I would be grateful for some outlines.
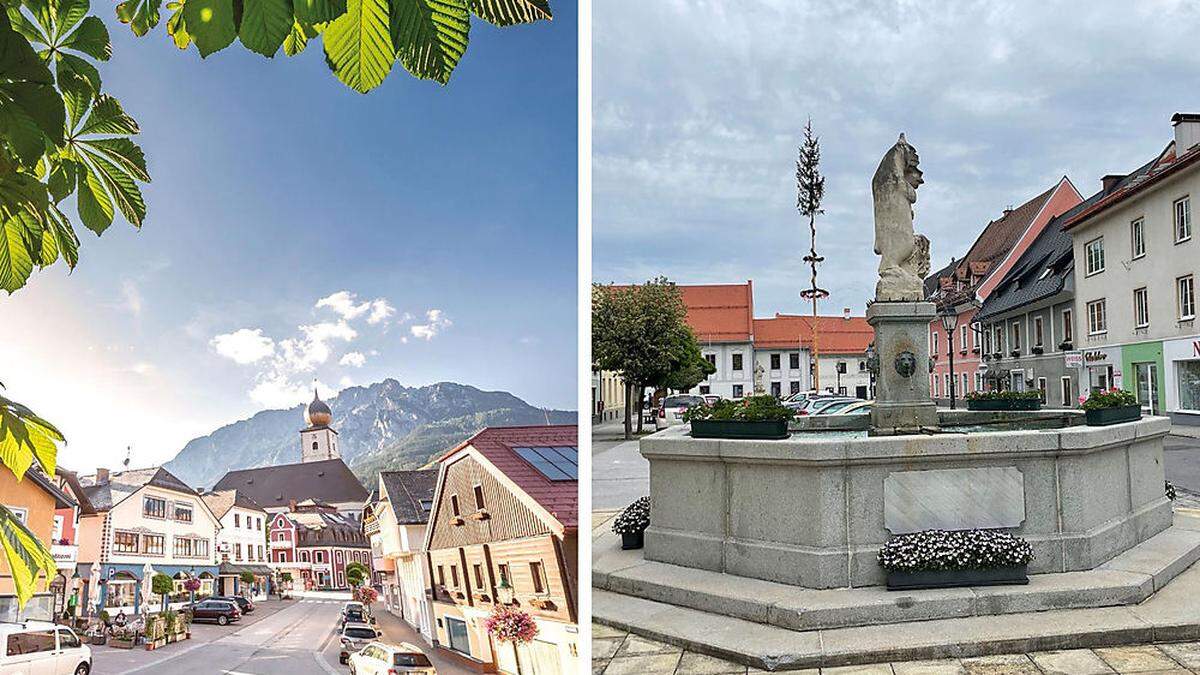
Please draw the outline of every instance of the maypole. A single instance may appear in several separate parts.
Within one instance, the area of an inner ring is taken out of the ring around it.
[[[803,259],[811,268],[810,288],[801,290],[800,297],[811,301],[812,311],[812,332],[811,353],[813,390],[820,391],[819,354],[819,331],[818,300],[829,296],[829,292],[819,287],[817,281],[817,265],[825,260],[818,254],[816,248],[815,216],[823,213],[821,206],[824,190],[824,178],[819,171],[820,154],[819,139],[814,135],[810,118],[806,124],[804,131],[804,141],[799,150],[799,158],[796,164],[797,193],[797,208],[802,215],[807,217],[810,230],[810,251]]]

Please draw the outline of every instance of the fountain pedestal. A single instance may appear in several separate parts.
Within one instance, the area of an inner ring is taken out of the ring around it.
[[[875,331],[875,349],[878,359],[875,400],[871,413],[871,435],[911,434],[938,429],[937,409],[930,396],[929,363],[929,324],[936,316],[935,304],[928,302],[874,302],[867,308],[866,319]]]

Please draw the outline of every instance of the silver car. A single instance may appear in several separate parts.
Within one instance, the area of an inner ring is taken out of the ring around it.
[[[705,399],[700,395],[673,395],[665,397],[659,407],[655,420],[656,430],[660,430],[683,423],[682,414],[690,407],[705,404]]]
[[[365,623],[349,622],[343,626],[340,637],[341,646],[339,659],[341,664],[347,664],[350,655],[358,651],[382,635],[380,631]]]

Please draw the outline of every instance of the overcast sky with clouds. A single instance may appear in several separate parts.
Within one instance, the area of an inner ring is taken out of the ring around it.
[[[1086,197],[1097,190],[1103,174],[1130,171],[1156,155],[1173,137],[1169,117],[1177,111],[1200,112],[1200,4],[1193,2],[931,2],[673,1],[608,0],[594,4],[593,270],[596,281],[641,281],[661,273],[681,283],[754,282],[756,315],[809,310],[796,295],[809,276],[801,267],[809,230],[796,211],[795,157],[805,121],[810,115],[821,140],[826,214],[818,219],[818,250],[829,259],[820,270],[821,284],[833,293],[822,312],[863,311],[876,279],[870,179],[883,154],[903,130],[920,155],[926,182],[917,195],[915,228],[931,237],[934,268],[965,252],[985,224],[1067,176]]]
[[[236,45],[202,61],[195,51],[176,51],[162,27],[140,40],[112,18],[112,4],[92,3],[112,32],[114,57],[102,67],[104,85],[142,125],[140,138],[154,181],[144,189],[150,211],[142,232],[118,222],[99,239],[83,228],[80,266],[70,276],[62,265],[35,274],[27,288],[0,298],[0,379],[9,395],[60,426],[70,441],[60,460],[69,468],[91,471],[97,464],[115,465],[132,444],[134,465],[147,466],[170,459],[187,440],[267,407],[286,407],[307,401],[315,377],[325,397],[344,387],[394,377],[407,386],[447,380],[511,392],[537,406],[576,408],[577,17],[572,2],[561,1],[554,22],[502,29],[473,20],[469,49],[447,88],[409,77],[398,65],[381,87],[364,97],[343,86],[328,71],[318,42],[298,58],[266,60]]]

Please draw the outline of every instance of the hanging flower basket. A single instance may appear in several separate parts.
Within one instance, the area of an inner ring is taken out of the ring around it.
[[[538,634],[539,630],[535,621],[528,613],[502,605],[497,605],[485,621],[485,627],[488,633],[499,642],[511,642],[515,644],[521,644],[531,642]]]

